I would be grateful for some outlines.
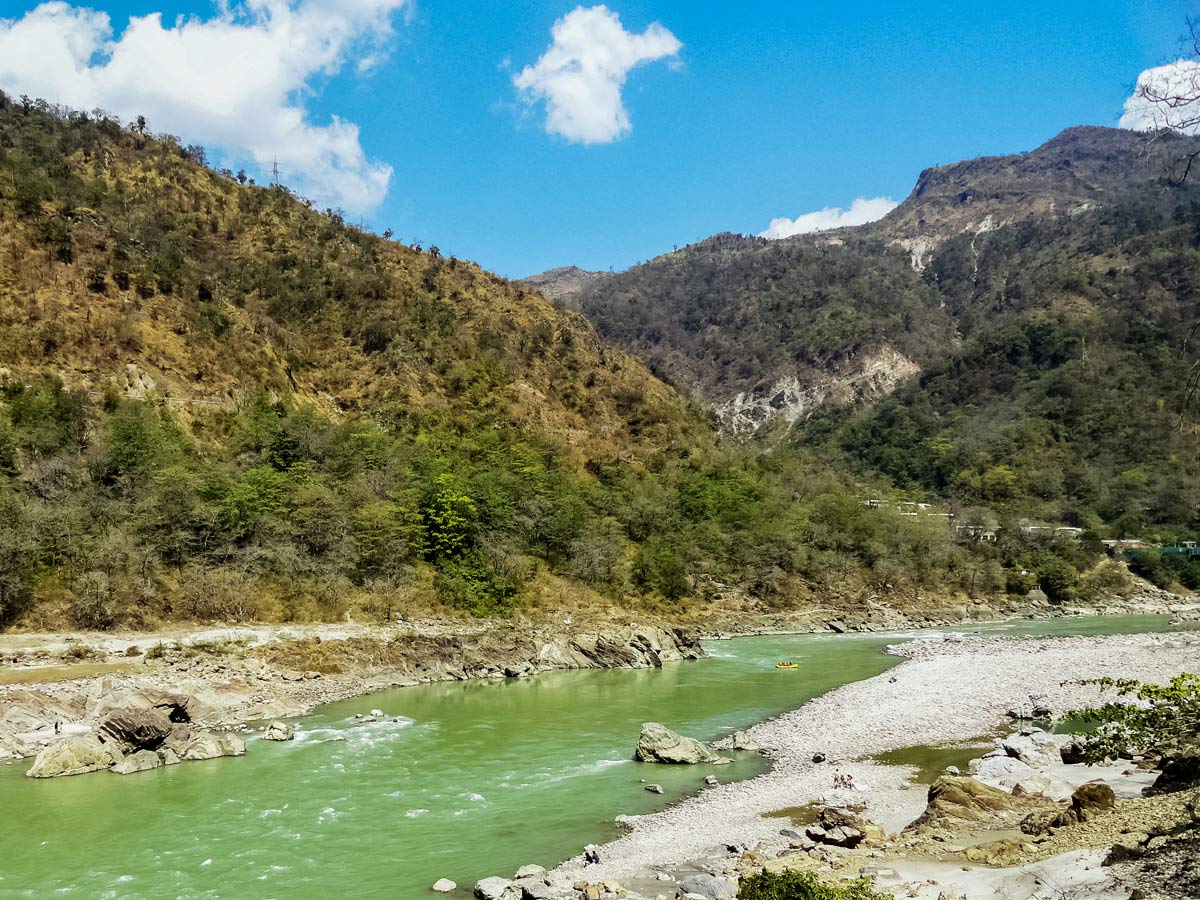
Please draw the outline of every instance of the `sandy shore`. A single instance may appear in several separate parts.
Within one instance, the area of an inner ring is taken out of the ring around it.
[[[892,651],[908,659],[900,667],[873,679],[844,686],[795,710],[751,729],[750,734],[775,762],[770,773],[749,781],[715,787],[657,814],[623,819],[633,830],[600,850],[603,864],[582,870],[576,858],[555,871],[556,882],[569,883],[576,879],[630,881],[720,855],[725,844],[753,845],[761,842],[768,852],[785,846],[778,819],[764,819],[762,814],[833,798],[831,778],[834,768],[852,772],[867,789],[852,798],[867,805],[864,816],[895,832],[922,813],[926,801],[924,788],[911,785],[904,768],[875,765],[865,757],[909,746],[967,741],[993,733],[1007,721],[1006,711],[1035,695],[1057,712],[1095,703],[1097,690],[1063,682],[1108,676],[1160,681],[1180,672],[1200,670],[1200,633],[1103,637],[926,639],[900,645]],[[811,762],[816,751],[827,755],[825,764]]]

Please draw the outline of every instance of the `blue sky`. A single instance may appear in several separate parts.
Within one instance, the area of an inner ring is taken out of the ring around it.
[[[293,55],[319,61],[312,72],[286,53],[282,66],[225,71],[234,55],[199,50],[189,59],[213,78],[186,88],[192,97],[225,75],[250,87],[231,118],[191,109],[186,98],[150,94],[135,79],[155,80],[157,52],[179,53],[156,32],[131,57],[150,62],[123,81],[108,60],[107,40],[121,40],[130,19],[162,10],[167,31],[180,13],[210,21],[214,4],[100,0],[41,15],[36,32],[29,17],[37,3],[0,1],[0,88],[15,92],[59,93],[71,105],[101,105],[125,115],[144,101],[155,124],[209,145],[213,156],[252,167],[279,143],[285,180],[319,194],[345,177],[356,186],[341,198],[368,226],[478,261],[503,275],[518,276],[563,264],[616,269],[719,231],[762,232],[772,220],[877,197],[904,199],[922,167],[969,157],[1030,149],[1071,124],[1115,124],[1140,72],[1174,57],[1190,5],[1172,0],[1108,0],[992,3],[722,3],[669,0],[611,0],[608,6],[632,36],[657,23],[682,46],[673,55],[664,43],[629,74],[621,95],[631,127],[611,142],[582,143],[547,131],[546,105],[534,95],[520,97],[512,79],[547,52],[554,24],[578,5],[550,0],[381,0],[255,0],[255,12],[234,8],[244,23],[270,7],[311,7],[305,20],[321,39]],[[87,77],[67,78],[40,42],[53,40],[56,30],[91,34]],[[288,98],[314,129],[251,132],[278,111],[268,101],[273,91]],[[325,129],[334,116],[358,127],[357,141]],[[4,51],[5,28],[13,47],[35,48],[26,56]],[[108,14],[108,24],[83,15],[87,8]],[[269,98],[256,107],[254,84]],[[179,89],[185,77],[160,79]]]

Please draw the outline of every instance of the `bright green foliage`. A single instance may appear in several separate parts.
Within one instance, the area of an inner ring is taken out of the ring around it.
[[[1069,717],[1095,722],[1098,727],[1081,738],[1088,762],[1097,763],[1107,758],[1116,758],[1122,750],[1134,753],[1160,752],[1186,741],[1200,737],[1200,675],[1184,674],[1175,677],[1166,685],[1145,684],[1134,680],[1101,679],[1083,682],[1105,690],[1112,689],[1126,701],[1071,712]]]
[[[743,879],[739,885],[738,900],[889,900],[890,896],[873,890],[868,880],[860,880],[844,885],[832,885],[822,882],[815,873],[787,870],[781,873],[764,872]]]
[[[459,489],[455,475],[444,473],[434,478],[434,493],[425,511],[426,526],[428,538],[428,552],[433,560],[444,560],[456,558],[469,546],[472,539],[477,513],[476,501]]]

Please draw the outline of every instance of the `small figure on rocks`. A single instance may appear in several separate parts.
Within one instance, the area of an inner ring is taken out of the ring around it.
[[[598,865],[600,862],[600,858],[597,847],[590,844],[585,847],[584,859],[585,857],[585,866],[592,865]]]

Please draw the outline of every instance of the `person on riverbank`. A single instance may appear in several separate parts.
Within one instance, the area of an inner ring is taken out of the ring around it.
[[[600,858],[597,847],[589,844],[585,848],[585,866],[594,865],[598,865],[600,862]]]

